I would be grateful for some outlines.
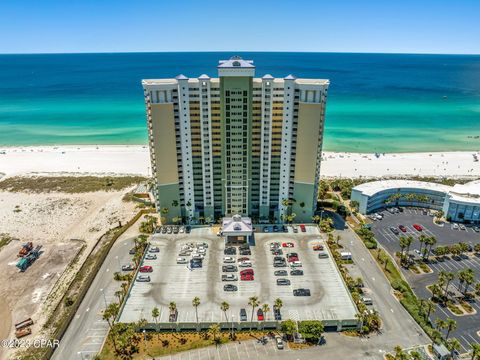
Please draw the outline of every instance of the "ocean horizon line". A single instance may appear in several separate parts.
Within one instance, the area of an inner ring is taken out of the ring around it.
[[[209,54],[222,53],[244,53],[261,54],[278,53],[287,54],[291,53],[300,54],[342,54],[363,55],[361,54],[370,55],[421,55],[444,56],[480,56],[480,53],[444,53],[426,52],[422,53],[408,52],[372,52],[340,51],[301,51],[267,50],[222,50],[198,51],[179,50],[175,51],[121,51],[83,52],[39,52],[17,53],[0,53],[0,56],[7,55],[77,55],[111,54],[113,55],[120,54],[168,54],[203,53]]]

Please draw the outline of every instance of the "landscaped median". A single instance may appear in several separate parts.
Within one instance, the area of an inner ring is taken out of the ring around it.
[[[433,327],[430,324],[428,320],[428,309],[425,308],[404,279],[389,255],[382,249],[377,249],[377,242],[372,231],[364,227],[355,230],[371,253],[372,257],[375,258],[381,268],[395,291],[396,296],[404,307],[427,334],[431,339],[435,335]]]

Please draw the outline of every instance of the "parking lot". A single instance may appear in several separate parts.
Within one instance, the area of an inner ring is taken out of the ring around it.
[[[196,313],[191,301],[195,296],[199,297],[198,316],[199,322],[239,322],[240,309],[245,308],[250,322],[252,310],[248,303],[250,297],[257,295],[260,305],[269,304],[270,311],[265,316],[265,320],[274,320],[273,309],[275,299],[280,298],[284,304],[281,310],[282,319],[290,318],[296,320],[325,320],[327,326],[336,327],[342,320],[344,325],[356,324],[356,309],[331,257],[319,258],[317,252],[313,251],[313,244],[324,243],[315,227],[307,227],[306,233],[255,233],[255,246],[250,246],[251,255],[246,257],[250,260],[254,275],[254,281],[241,281],[239,272],[244,269],[239,267],[238,258],[242,257],[237,249],[236,255],[224,255],[224,238],[212,235],[208,228],[195,229],[189,234],[155,234],[151,240],[151,245],[159,247],[156,260],[144,260],[142,265],[151,265],[154,271],[149,274],[151,282],[135,282],[121,315],[121,322],[132,322],[144,318],[153,323],[151,312],[156,305],[160,311],[159,323],[169,321],[169,302],[175,302],[178,310],[177,322],[196,323]],[[273,267],[274,257],[269,249],[273,242],[292,243],[294,248],[281,247],[284,258],[287,252],[297,252],[303,275],[290,275],[290,267]],[[181,248],[190,243],[204,243],[208,245],[202,267],[192,269],[189,264],[176,264]],[[237,272],[223,272],[224,256],[233,257],[235,262],[231,264],[237,266]],[[293,290],[301,288],[310,289],[311,296],[293,296]],[[222,281],[222,275],[237,274],[238,281]],[[277,278],[290,279],[290,285],[277,285]],[[226,315],[220,308],[220,304],[225,301],[230,305]],[[234,284],[238,291],[224,291],[225,284]],[[287,276],[275,276],[276,270],[287,270]],[[257,321],[257,313],[252,320]]]
[[[419,236],[423,234],[429,236],[435,236],[437,243],[434,247],[440,245],[451,245],[463,242],[473,246],[480,242],[480,234],[471,227],[466,226],[465,230],[456,229],[450,224],[439,226],[433,223],[433,217],[427,215],[420,209],[404,209],[403,213],[392,214],[386,211],[382,211],[383,219],[372,222],[372,230],[380,244],[392,254],[400,250],[399,241],[400,236],[412,236],[416,239],[409,249],[414,250],[420,248]],[[453,259],[451,255],[437,259],[433,256],[428,264],[434,273],[417,275],[411,271],[403,269],[403,273],[418,296],[425,299],[432,295],[426,287],[437,281],[439,272],[443,271],[456,273],[467,268],[472,269],[475,274],[476,282],[480,281],[480,257],[476,254],[472,252]],[[432,317],[432,322],[437,318],[447,319],[451,318],[457,321],[457,329],[451,332],[451,337],[455,337],[460,341],[463,351],[469,351],[471,342],[480,342],[480,337],[478,333],[480,329],[480,301],[478,297],[470,304],[474,309],[476,314],[463,316],[455,316],[446,308],[438,306]],[[389,230],[392,226],[398,229],[399,225],[405,225],[406,233],[400,231],[398,235]],[[459,288],[459,281],[457,277],[450,286]],[[424,229],[418,232],[412,224],[419,224]]]

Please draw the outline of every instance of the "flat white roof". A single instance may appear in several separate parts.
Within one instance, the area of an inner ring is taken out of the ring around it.
[[[474,203],[480,204],[480,180],[475,180],[477,181],[472,181],[465,184],[457,184],[452,187],[449,194],[451,199],[455,201],[463,202]]]
[[[444,193],[448,193],[452,188],[452,187],[445,185],[435,183],[419,181],[409,180],[381,180],[377,181],[369,182],[354,187],[354,190],[361,191],[364,195],[371,196],[381,191],[386,190],[402,188],[411,188],[444,192]]]

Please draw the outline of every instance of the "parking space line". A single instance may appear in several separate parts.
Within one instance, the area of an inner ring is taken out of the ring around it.
[[[249,353],[245,342],[243,343],[246,353],[247,353],[247,357],[250,358],[250,354]]]
[[[469,334],[465,334],[468,336],[472,339],[474,343],[477,343],[478,341],[478,339],[476,339],[470,334],[472,333],[467,333]]]
[[[468,352],[468,348],[464,346],[465,345],[461,342],[463,341],[460,341],[461,347],[466,351],[464,352]],[[464,340],[466,344],[470,344],[469,343],[467,339],[464,339],[466,338],[462,335],[459,336]]]

